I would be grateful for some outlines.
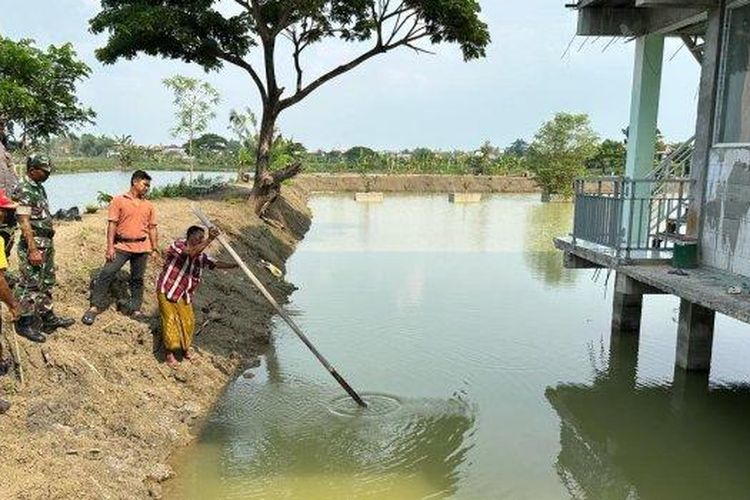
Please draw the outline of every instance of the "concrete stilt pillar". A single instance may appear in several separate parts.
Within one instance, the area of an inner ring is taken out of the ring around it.
[[[657,134],[657,124],[660,96],[665,38],[664,34],[650,34],[636,38],[634,70],[631,97],[630,117],[625,174],[630,179],[644,179],[654,167],[654,162]],[[632,207],[628,201],[624,206],[622,226],[629,244],[633,246],[645,245],[648,237],[648,219],[650,215],[641,203],[634,203]],[[639,183],[634,186],[634,198],[641,199],[650,197],[652,187],[645,183]],[[628,227],[632,227],[632,232],[628,232]]]
[[[678,334],[676,356],[676,362],[677,366],[686,370],[697,371],[710,371],[713,335],[715,316],[715,311],[690,302],[683,299],[681,301],[678,328]]]
[[[674,410],[680,412],[688,411],[692,408],[699,408],[704,407],[707,396],[709,392],[709,371],[688,371],[675,365],[672,387],[671,390],[671,405]]]
[[[610,382],[621,388],[633,389],[636,385],[639,347],[639,336],[638,332],[617,332],[613,331],[610,338],[608,373]]]
[[[636,281],[623,274],[617,272],[614,290],[612,321],[612,336],[623,334],[638,334],[640,330],[643,300],[643,293],[642,289]]]

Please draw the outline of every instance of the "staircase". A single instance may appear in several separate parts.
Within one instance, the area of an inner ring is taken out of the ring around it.
[[[649,234],[653,236],[654,245],[659,246],[665,241],[658,235],[684,235],[689,201],[689,184],[682,182],[675,182],[675,180],[686,178],[689,174],[694,148],[695,136],[693,136],[673,151],[656,167],[646,177],[653,182],[651,189],[651,214],[649,228]]]

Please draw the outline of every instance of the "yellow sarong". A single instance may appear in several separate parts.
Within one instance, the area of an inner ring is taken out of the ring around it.
[[[194,314],[192,306],[183,298],[176,302],[169,301],[163,293],[157,293],[162,326],[162,336],[165,348],[169,351],[176,351],[181,349],[187,351],[192,344],[195,326]]]

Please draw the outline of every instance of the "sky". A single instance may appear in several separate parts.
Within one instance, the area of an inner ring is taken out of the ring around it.
[[[503,148],[519,137],[530,141],[541,124],[559,111],[589,113],[594,129],[604,138],[620,139],[629,117],[634,44],[621,39],[575,38],[576,12],[564,8],[565,0],[480,0],[483,20],[489,25],[492,39],[486,58],[465,63],[457,46],[447,45],[435,47],[436,55],[418,54],[408,49],[387,53],[332,81],[280,116],[279,127],[283,134],[303,143],[309,149],[345,149],[359,144],[380,150],[397,150],[424,147],[443,150],[474,149],[486,141]],[[209,131],[227,136],[229,110],[249,108],[259,115],[261,110],[257,90],[246,73],[232,66],[207,74],[198,66],[146,56],[105,66],[97,61],[93,51],[105,43],[106,35],[96,36],[88,32],[88,20],[100,10],[98,0],[0,0],[0,34],[13,39],[32,38],[41,46],[71,42],[92,71],[91,77],[79,85],[79,99],[97,112],[96,124],[79,130],[99,134],[130,135],[140,144],[182,143],[171,136],[174,112],[170,94],[161,81],[177,73],[205,79],[218,89],[222,97]],[[695,127],[700,67],[678,40],[669,39],[666,47],[659,125],[664,135],[671,141],[688,140]],[[311,49],[305,64],[306,75],[318,75],[356,54],[362,47],[335,41]],[[281,58],[279,72],[292,85],[293,70],[288,58]]]

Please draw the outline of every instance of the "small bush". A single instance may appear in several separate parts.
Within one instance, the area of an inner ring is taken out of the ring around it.
[[[97,212],[99,208],[97,205],[92,205],[90,204],[85,206],[85,213],[88,214],[93,214]]]

